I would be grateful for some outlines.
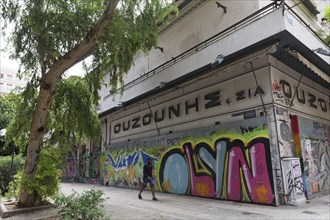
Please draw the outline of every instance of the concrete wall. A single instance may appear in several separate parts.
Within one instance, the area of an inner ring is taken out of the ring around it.
[[[254,72],[250,72],[251,66],[243,63],[228,66],[208,74],[197,79],[192,82],[188,82],[161,94],[155,96],[139,102],[134,105],[126,107],[106,117],[109,129],[108,136],[112,143],[129,139],[134,139],[142,137],[150,136],[172,132],[177,132],[189,129],[214,125],[216,123],[223,123],[243,119],[244,113],[252,108],[259,109],[254,114],[259,115],[262,111],[262,101],[267,105],[272,104],[272,99],[270,87],[270,78],[267,57],[263,57],[262,59],[254,60]],[[254,77],[255,74],[257,78],[257,83]],[[260,94],[263,100],[260,99]]]
[[[202,46],[183,58],[180,58],[172,64],[167,66],[159,72],[146,76],[144,80],[138,82],[131,87],[125,89],[123,95],[115,94],[109,95],[109,87],[102,87],[100,95],[102,100],[101,105],[101,112],[116,106],[119,101],[124,102],[159,86],[160,82],[168,82],[195,70],[214,61],[219,54],[226,56],[238,51],[281,31],[285,28],[284,20],[280,9],[272,12],[268,11],[269,16],[256,16],[251,20],[232,29],[227,33],[211,42]],[[135,59],[135,64],[128,73],[124,83],[127,83],[137,78],[164,63],[195,46],[209,37],[251,14],[258,9],[256,1],[245,1],[238,4],[234,1],[227,2],[233,8],[224,15],[226,18],[219,19],[214,15],[224,12],[216,7],[214,1],[207,1],[168,30],[161,35],[159,45],[164,48],[163,54],[157,49],[150,51],[149,56],[145,57],[142,54]],[[264,29],[270,22],[272,25],[268,30]],[[197,35],[198,40],[189,40],[196,38]],[[208,22],[204,21],[209,17]],[[104,79],[107,81],[109,76]],[[213,14],[210,12],[216,10]],[[236,12],[241,9],[240,13]],[[192,33],[196,30],[196,34]]]
[[[185,6],[178,16],[179,17],[184,14],[192,8],[197,7],[188,14],[179,21],[174,24],[171,28],[162,33],[158,41],[158,45],[164,49],[163,53],[158,49],[153,49],[147,55],[142,53],[138,54],[135,60],[135,64],[127,74],[124,80],[125,84],[140,76],[140,74],[146,73],[169,60],[209,38],[217,33],[256,11],[259,9],[258,2],[253,0],[240,1],[238,5],[236,1],[217,1],[227,7],[227,14],[222,9],[217,7],[215,1],[201,1],[202,2],[199,7],[194,6],[200,1],[193,0],[189,5]],[[236,12],[240,10],[240,14]]]

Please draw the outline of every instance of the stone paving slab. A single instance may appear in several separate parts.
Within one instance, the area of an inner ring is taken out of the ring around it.
[[[152,201],[151,191],[144,191],[142,195],[143,200],[139,200],[137,196],[138,190],[102,186],[89,184],[69,183],[61,183],[61,191],[65,194],[69,194],[74,190],[80,193],[93,188],[98,189],[102,189],[108,198],[104,204],[104,208],[112,220],[139,219],[143,220],[154,219],[233,219],[316,219],[330,219],[330,195],[324,195],[309,201],[307,203],[297,207],[293,206],[279,206],[277,207],[227,201],[169,194],[165,193],[155,193],[159,201]],[[31,213],[23,216],[19,215],[14,217],[6,218],[6,220],[19,220],[24,219],[28,220],[43,219],[55,214],[57,210],[51,210]]]

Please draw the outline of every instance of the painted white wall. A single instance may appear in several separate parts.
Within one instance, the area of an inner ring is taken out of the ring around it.
[[[287,31],[288,31],[293,35],[300,41],[304,43],[310,50],[314,50],[318,48],[321,48],[326,49],[327,47],[324,43],[315,36],[309,29],[305,27],[305,25],[294,16],[291,12],[285,11],[285,17],[284,15],[285,21],[285,27]],[[330,60],[329,56],[326,56],[321,54],[315,53],[326,62],[329,64]]]
[[[281,10],[278,9],[263,17],[259,18],[254,22],[243,27],[238,28],[222,38],[205,48],[200,50],[184,59],[175,63],[171,66],[137,84],[132,87],[125,90],[123,96],[117,95],[113,97],[106,94],[101,94],[103,101],[101,104],[101,112],[116,106],[119,101],[125,102],[158,86],[160,82],[167,82],[175,79],[201,67],[214,61],[214,60],[219,54],[228,55],[233,53],[241,49],[249,46],[257,42],[275,34],[285,29],[284,21]],[[270,23],[274,24],[265,30],[264,27]],[[255,31],[257,30],[264,30],[262,31]],[[105,90],[100,90],[104,92]]]
[[[109,87],[102,86],[100,94],[101,98],[100,112],[103,112],[118,105],[119,102],[125,102],[158,86],[162,82],[168,82],[212,62],[218,54],[228,55],[286,29],[307,45],[311,50],[326,46],[314,36],[306,27],[287,11],[284,17],[282,13],[282,7],[271,13],[260,17],[258,20],[241,28],[239,28],[223,37],[211,45],[206,47],[166,68],[154,75],[146,77],[146,79],[126,89],[123,94],[109,95]],[[183,18],[161,34],[158,45],[164,49],[163,53],[158,49],[152,49],[148,55],[141,53],[136,55],[135,63],[124,78],[124,83],[126,84],[138,78],[142,75],[150,71],[209,38],[263,7],[272,2],[271,0],[246,0],[238,1],[224,0],[218,2],[227,7],[227,13],[216,6],[215,1],[206,1],[188,15]],[[308,24],[317,20],[306,13],[301,11],[301,4],[293,8],[307,19]],[[179,14],[183,14],[200,1],[192,1],[189,5],[184,8]],[[286,3],[290,5],[294,5],[296,0],[287,0]],[[110,76],[105,76],[105,82],[108,83]],[[325,60],[330,58],[317,54]]]
[[[317,85],[317,84],[308,79],[304,78],[300,81],[298,92],[298,97],[302,98],[304,92],[305,103],[298,102],[297,94],[293,100],[293,105],[289,108],[291,100],[287,98],[284,94],[283,88],[280,83],[281,80],[284,80],[289,83],[290,87],[285,86],[286,91],[289,92],[289,88],[291,88],[292,98],[300,78],[300,74],[294,71],[286,72],[285,73],[280,70],[276,68],[272,67],[271,69],[272,77],[273,91],[274,97],[274,102],[288,110],[290,110],[289,114],[292,114],[292,112],[298,113],[299,115],[303,115],[320,119],[324,121],[330,122],[330,111],[329,107],[330,99],[329,97],[330,91]],[[274,89],[275,85],[279,85],[280,87],[279,93],[282,98],[275,98],[277,96],[274,94],[276,91]],[[317,107],[312,107],[309,101],[313,96],[317,99],[311,103]],[[322,104],[326,103],[325,104],[326,111],[322,110],[321,105],[320,99],[323,99]]]
[[[165,62],[170,60],[175,57],[221,31],[259,9],[258,5],[258,1],[252,0],[246,0],[242,1],[217,1],[227,7],[227,14],[222,9],[217,7],[215,1],[206,1],[200,6],[187,16],[182,19],[168,30],[162,33],[157,44],[164,49],[163,53],[158,49],[152,49],[148,55],[141,53],[136,56],[135,64],[127,74],[124,81],[127,83],[145,73],[155,68]],[[181,11],[179,16],[183,14],[199,1],[193,1]],[[240,10],[240,14],[236,12]]]
[[[111,142],[137,138],[140,137],[157,135],[157,128],[159,129],[161,134],[170,132],[175,132],[213,125],[218,121],[222,123],[243,119],[243,115],[232,116],[232,114],[246,111],[251,108],[258,109],[257,116],[259,111],[263,111],[262,103],[259,95],[255,96],[256,84],[250,65],[239,64],[241,65],[234,65],[230,68],[224,68],[200,77],[194,81],[160,94],[142,102],[138,103],[134,106],[130,106],[110,115],[109,119],[111,130]],[[253,63],[258,83],[264,92],[263,101],[266,106],[272,104],[272,99],[270,85],[270,78],[268,58],[264,56],[262,59],[253,61]],[[143,116],[150,113],[149,105],[153,114],[156,110],[161,116],[161,110],[165,108],[165,120],[158,122],[156,127],[154,121],[148,125],[133,129],[132,128],[126,131],[122,130],[116,134],[114,127],[119,124],[127,126],[129,120],[132,127],[132,119],[138,117]],[[209,101],[205,101],[204,95],[220,90],[221,100],[221,105],[211,108],[206,109],[205,104]],[[169,119],[168,106],[176,106],[180,103],[180,116]],[[196,97],[199,102],[199,112],[193,108],[189,110],[189,115],[185,111],[185,104],[186,100],[190,104],[194,103]],[[238,101],[236,100],[238,91],[244,91],[246,98]],[[230,104],[226,103],[227,98],[231,100]]]

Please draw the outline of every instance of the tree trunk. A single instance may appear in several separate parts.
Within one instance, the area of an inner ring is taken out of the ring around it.
[[[51,84],[42,83],[45,81],[41,79],[41,86],[38,97],[36,107],[34,111],[32,122],[30,130],[28,146],[26,161],[24,170],[24,174],[28,179],[32,179],[35,173],[38,162],[40,150],[41,145],[43,136],[46,130],[45,128],[47,120],[49,107],[50,107],[51,101],[55,93],[56,84],[60,78],[54,78],[51,80],[47,80]],[[23,207],[27,207],[38,206],[41,202],[41,198],[37,191],[33,191],[31,194],[27,192],[26,186],[22,185],[20,191],[18,206]],[[48,74],[48,78],[50,77]]]
[[[107,26],[113,17],[115,8],[117,7],[119,0],[108,0],[104,11],[98,22],[94,27],[90,29],[85,40],[70,51],[57,59],[52,65],[48,73],[43,74],[40,85],[40,89],[35,110],[34,110],[32,122],[30,130],[26,161],[24,170],[24,174],[27,179],[33,179],[38,162],[40,150],[42,143],[43,136],[47,130],[46,126],[49,108],[56,89],[56,86],[62,74],[71,67],[83,59],[89,56],[100,37],[103,31]],[[27,186],[21,185],[18,206],[23,207],[28,207],[40,205],[41,202],[41,198],[37,191],[29,192],[28,193]]]

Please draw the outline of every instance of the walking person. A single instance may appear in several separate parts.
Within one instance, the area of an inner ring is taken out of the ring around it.
[[[151,189],[152,195],[153,196],[152,200],[157,201],[159,200],[155,197],[154,181],[153,172],[152,158],[148,158],[146,163],[143,168],[143,183],[139,193],[138,196],[139,199],[143,199],[142,198],[141,194],[146,187],[148,183]]]

